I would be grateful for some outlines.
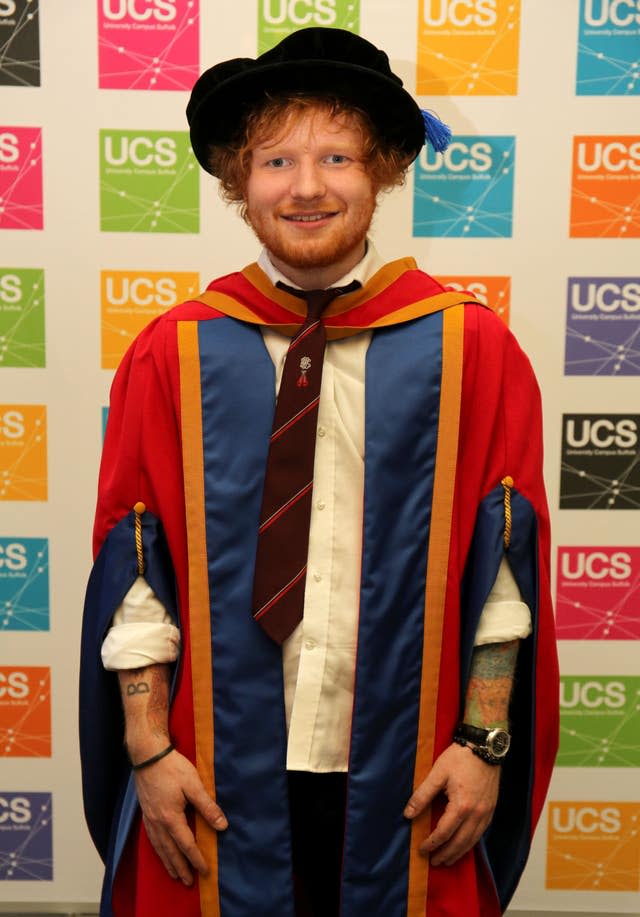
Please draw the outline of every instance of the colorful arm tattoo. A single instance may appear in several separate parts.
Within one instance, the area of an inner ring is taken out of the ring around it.
[[[472,657],[470,676],[466,694],[464,718],[465,723],[483,728],[508,728],[508,711],[519,645],[519,639],[507,642],[488,644],[475,647]]]

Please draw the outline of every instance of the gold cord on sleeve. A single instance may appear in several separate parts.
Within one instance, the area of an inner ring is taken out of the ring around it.
[[[504,507],[505,525],[503,538],[505,550],[509,549],[512,529],[511,494],[514,483],[512,476],[507,476],[501,480],[504,491]]]
[[[135,538],[137,561],[138,575],[142,576],[145,570],[142,535],[142,514],[146,511],[146,507],[144,503],[138,501],[133,508],[135,516]]]

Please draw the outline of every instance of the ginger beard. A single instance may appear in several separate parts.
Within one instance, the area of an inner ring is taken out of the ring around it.
[[[358,261],[364,256],[365,249],[364,244],[372,219],[376,204],[376,199],[372,192],[369,201],[363,203],[355,210],[351,209],[348,219],[343,219],[338,215],[331,218],[336,222],[333,226],[313,237],[311,232],[305,230],[302,238],[293,238],[290,232],[269,216],[257,209],[247,206],[247,218],[258,239],[274,258],[297,269],[307,269],[328,267],[340,262],[353,252],[358,253]],[[336,209],[326,205],[322,207],[336,213]]]
[[[345,273],[362,258],[365,252],[365,241],[376,206],[376,191],[362,161],[362,137],[360,129],[346,117],[332,118],[321,111],[306,114],[275,139],[257,146],[252,155],[252,163],[246,191],[246,219],[275,262],[301,271],[345,265]]]

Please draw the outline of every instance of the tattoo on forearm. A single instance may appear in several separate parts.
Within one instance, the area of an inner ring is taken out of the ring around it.
[[[169,689],[169,671],[167,665],[155,664],[150,666],[120,672],[119,677],[121,692],[125,715],[125,740],[128,747],[138,748],[148,746],[149,737],[154,736],[165,741],[169,738],[168,717]]]
[[[135,694],[143,694],[151,692],[149,686],[147,682],[140,682],[136,684],[131,683],[127,685],[126,690],[127,696],[131,696]]]
[[[510,642],[483,645],[475,648],[473,653],[470,677],[466,697],[464,718],[465,722],[485,728],[496,727],[506,728],[508,724],[508,711],[519,644],[518,639]]]

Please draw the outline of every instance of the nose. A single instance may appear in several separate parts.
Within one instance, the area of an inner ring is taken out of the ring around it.
[[[310,160],[302,159],[298,164],[292,176],[292,181],[290,191],[292,198],[302,201],[307,201],[314,200],[323,196],[325,192],[325,185],[319,164]]]

